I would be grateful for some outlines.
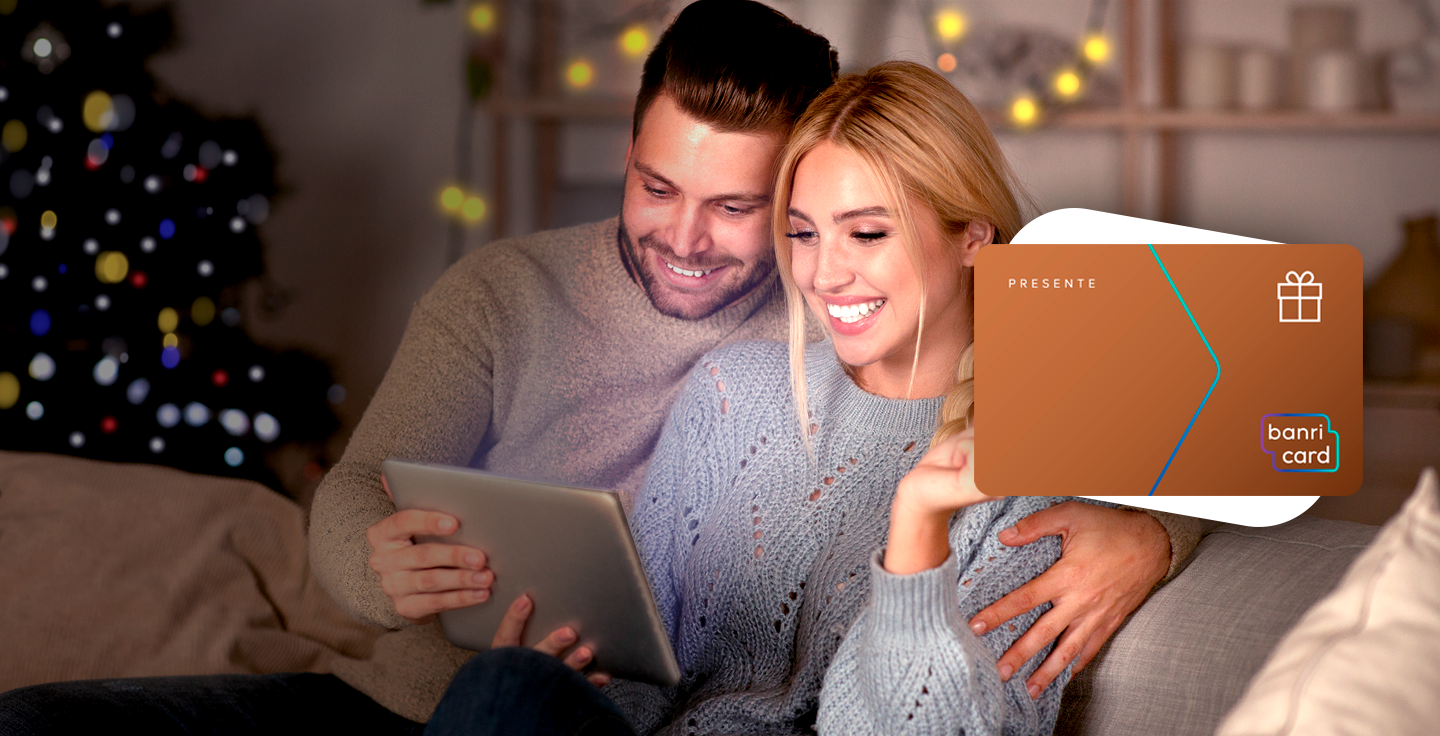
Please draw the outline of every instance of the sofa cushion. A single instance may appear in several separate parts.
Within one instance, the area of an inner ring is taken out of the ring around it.
[[[1417,488],[1400,512],[1388,522],[1372,546],[1354,562],[1337,589],[1314,606],[1278,646],[1221,728],[1222,736],[1313,734],[1319,736],[1356,733],[1433,734],[1440,728],[1440,602],[1440,483],[1435,470],[1427,467]]]
[[[1223,524],[1201,541],[1187,567],[1146,602],[1067,688],[1056,733],[1114,736],[1212,734],[1276,644],[1310,606],[1333,588],[1352,561],[1375,535],[1376,527],[1302,516],[1290,522],[1265,529]]]

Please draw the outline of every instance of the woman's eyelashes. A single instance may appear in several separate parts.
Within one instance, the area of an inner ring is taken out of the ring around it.
[[[792,225],[793,231],[785,234],[787,238],[807,245],[812,244],[818,239],[818,233],[811,229]]]
[[[859,230],[851,232],[851,237],[865,244],[870,245],[874,244],[888,237],[890,233],[884,230],[868,230]]]

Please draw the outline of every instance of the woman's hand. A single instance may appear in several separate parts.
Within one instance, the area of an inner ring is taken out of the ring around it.
[[[885,570],[897,574],[910,574],[939,566],[949,555],[949,519],[957,510],[976,503],[995,499],[978,491],[974,480],[975,457],[974,444],[974,425],[963,432],[945,439],[930,449],[915,468],[900,481],[892,507],[889,535],[884,562]]]
[[[565,653],[578,639],[578,634],[573,628],[563,627],[556,630],[532,648],[537,651],[559,658],[567,666],[580,672],[593,661],[593,653],[588,647],[578,646]],[[533,610],[533,600],[526,594],[522,594],[509,607],[492,641],[492,648],[521,646],[521,640],[526,623]],[[588,681],[597,687],[602,687],[611,680],[607,673],[595,672],[585,675]]]

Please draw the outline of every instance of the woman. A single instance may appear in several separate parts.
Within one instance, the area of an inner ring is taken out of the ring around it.
[[[1025,692],[1025,675],[1044,659],[1045,650],[1003,684],[995,660],[1048,606],[977,638],[962,622],[1049,566],[1061,552],[1054,536],[1017,549],[1000,545],[995,534],[1055,499],[985,497],[973,486],[973,264],[979,247],[1015,234],[1020,218],[1007,165],[978,113],[949,82],[919,65],[895,61],[843,79],[813,102],[797,125],[781,159],[775,205],[777,256],[791,312],[791,344],[739,343],[712,352],[694,370],[665,427],[630,522],[684,674],[681,685],[667,690],[619,680],[608,685],[597,709],[623,712],[638,733],[800,733],[817,723],[821,733],[1049,733],[1068,672],[1043,692]],[[828,328],[829,342],[804,345],[806,307]],[[548,638],[547,653],[564,655]]]

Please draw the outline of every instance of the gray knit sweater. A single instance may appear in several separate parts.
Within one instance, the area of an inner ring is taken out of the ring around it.
[[[692,734],[804,733],[817,716],[821,734],[1045,734],[1053,728],[1068,670],[1033,702],[1024,691],[1025,679],[1050,651],[1048,647],[1003,684],[995,661],[1050,605],[1046,604],[977,639],[964,623],[976,612],[1045,570],[1060,556],[1059,538],[1049,537],[1017,549],[999,544],[996,533],[1058,499],[1020,496],[974,505],[956,516],[950,527],[951,557],[939,568],[907,576],[892,575],[879,566],[895,487],[927,449],[942,399],[892,400],[868,394],[843,373],[828,342],[807,350],[807,376],[812,398],[809,428],[814,460],[807,459],[791,400],[786,347],[779,343],[740,343],[713,351],[692,371],[662,434],[644,486],[634,502],[631,525],[684,674],[681,685],[669,689],[618,681],[607,689],[641,733]]]

